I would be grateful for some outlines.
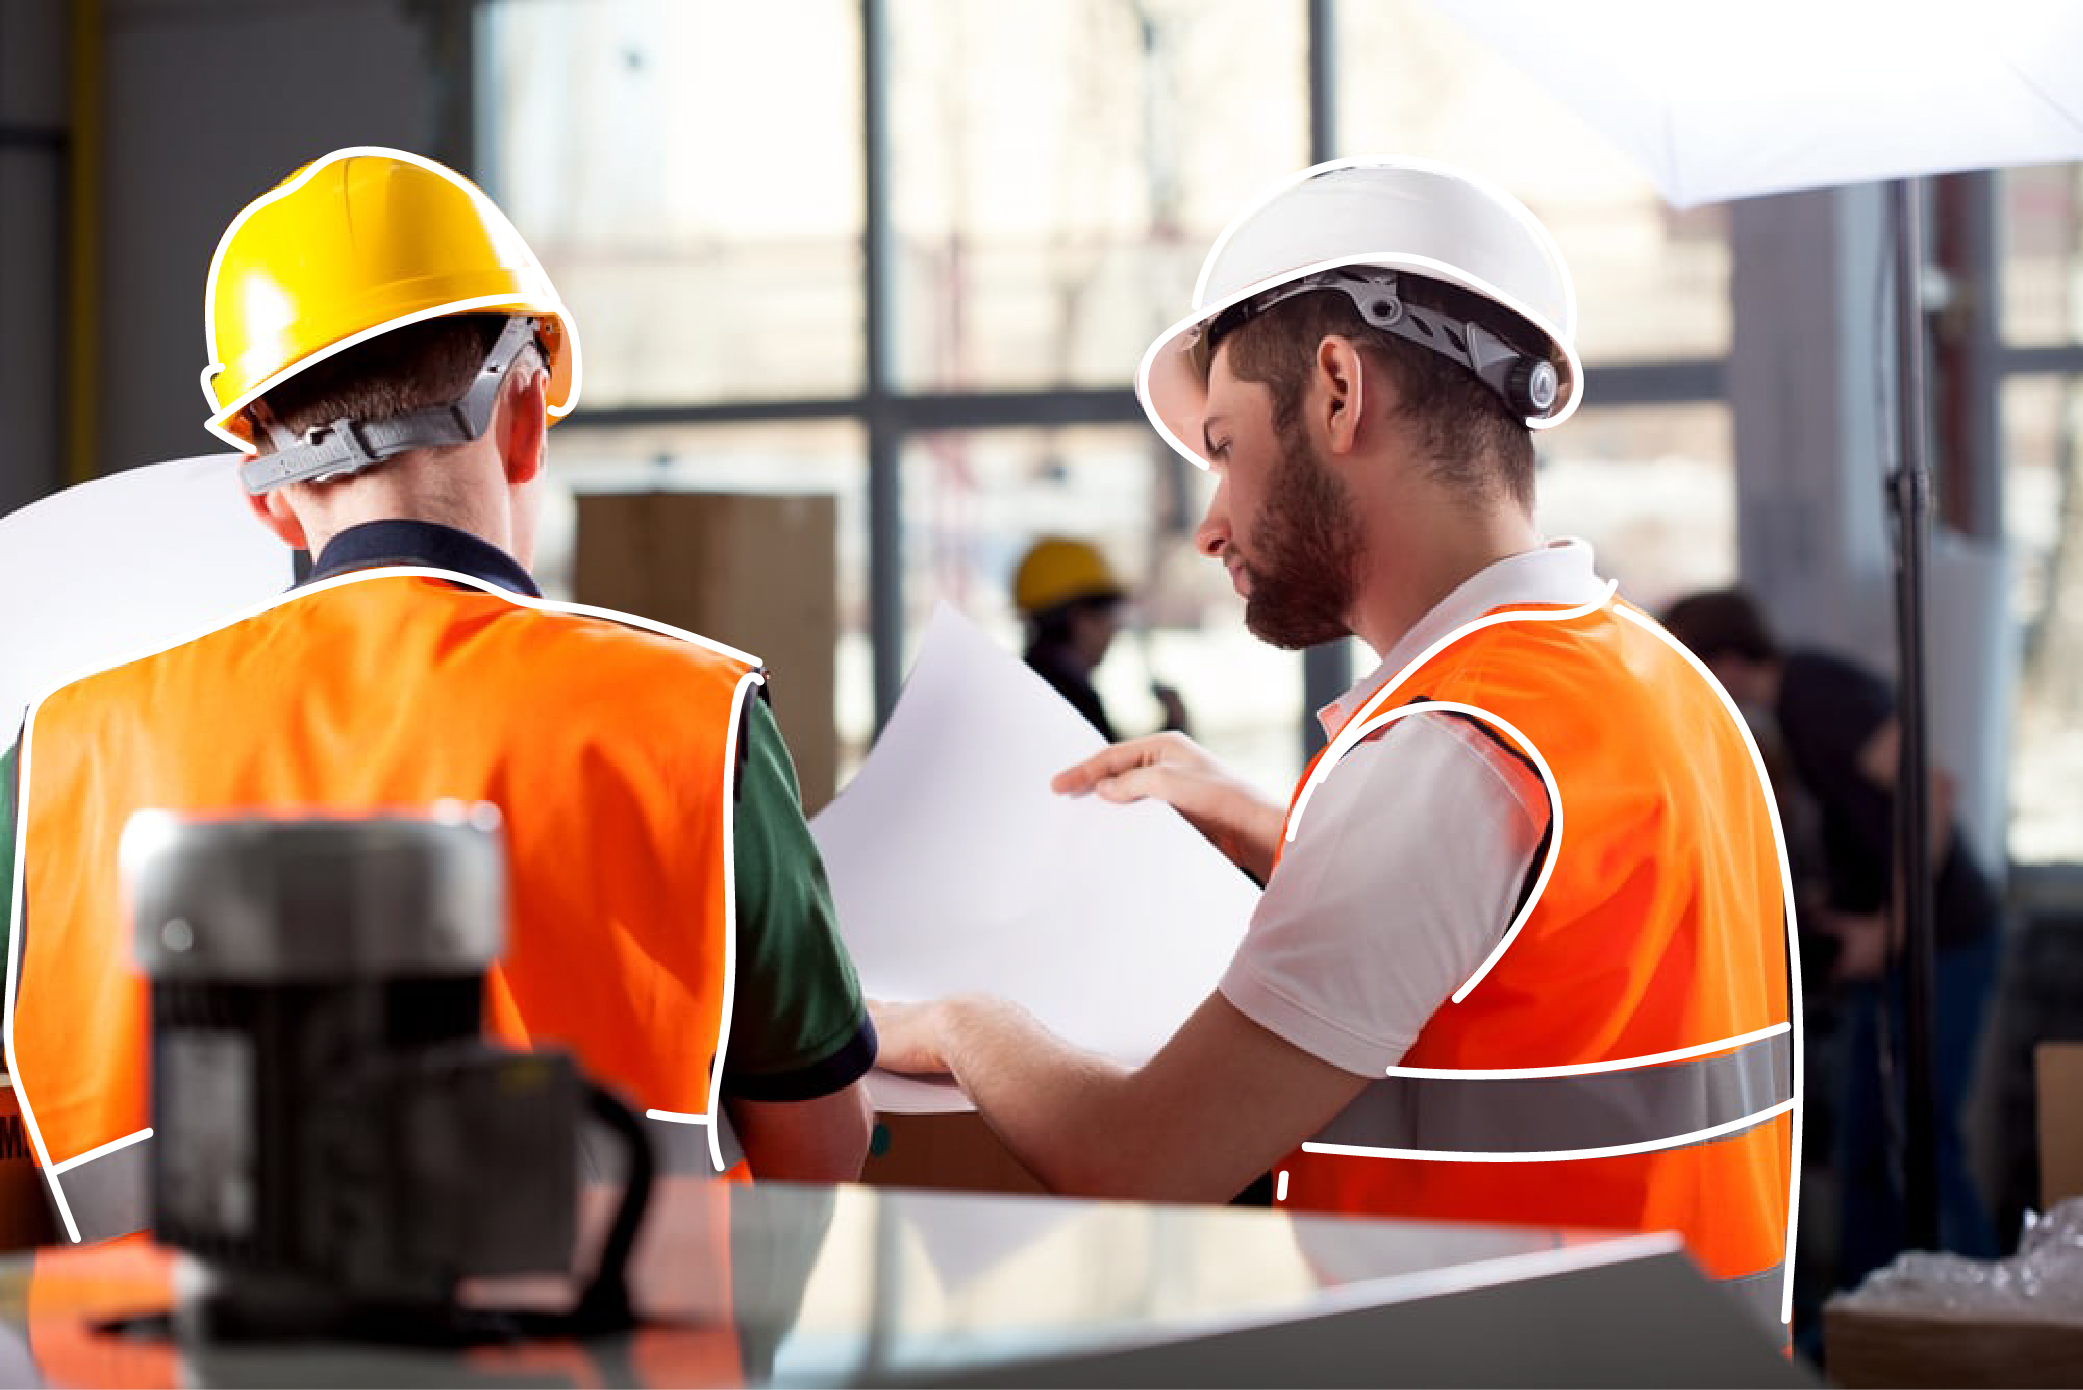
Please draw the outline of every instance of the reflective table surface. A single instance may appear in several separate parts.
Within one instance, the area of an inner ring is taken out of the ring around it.
[[[1264,1210],[963,1195],[850,1186],[741,1185],[662,1180],[634,1258],[633,1285],[646,1328],[611,1338],[436,1351],[321,1344],[198,1346],[99,1330],[110,1318],[167,1309],[178,1271],[168,1253],[143,1243],[37,1252],[0,1261],[0,1384],[1209,1384],[1812,1384],[1729,1299],[1696,1273],[1671,1236],[1623,1236],[1331,1218]],[[569,1301],[569,1285],[538,1281],[473,1289],[474,1302]],[[589,1193],[589,1224],[597,1227],[609,1194]]]

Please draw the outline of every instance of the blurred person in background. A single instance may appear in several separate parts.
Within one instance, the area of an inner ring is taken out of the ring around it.
[[[1013,582],[1014,601],[1027,626],[1025,661],[1111,743],[1119,737],[1092,679],[1119,632],[1128,595],[1102,551],[1089,541],[1053,535],[1036,540],[1021,558]],[[1150,689],[1164,711],[1164,731],[1188,732],[1190,723],[1183,701],[1175,688],[1157,681]]]
[[[1895,803],[1901,731],[1891,684],[1853,661],[1823,651],[1781,647],[1755,600],[1740,590],[1719,590],[1682,597],[1665,614],[1665,625],[1713,671],[1759,733],[1762,746],[1777,746],[1815,812],[1818,853],[1811,892],[1821,908],[1805,926],[1828,943],[1827,976],[1837,993],[1839,1094],[1833,1124],[1840,1207],[1836,1279],[1849,1288],[1901,1251],[1904,1237],[1903,1123],[1899,1064],[1904,1012],[1901,974],[1893,968],[1902,936],[1895,876]],[[1996,1254],[1995,1234],[1968,1171],[1959,1125],[1999,960],[2002,936],[1999,897],[1953,817],[1954,785],[1947,773],[1935,770],[1930,800],[1936,936],[1935,1063],[1941,1246],[1964,1255]]]

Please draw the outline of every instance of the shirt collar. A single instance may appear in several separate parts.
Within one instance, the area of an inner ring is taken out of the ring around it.
[[[315,559],[306,584],[353,571],[388,566],[413,566],[453,571],[532,598],[542,594],[530,575],[511,555],[473,534],[441,524],[407,519],[384,519],[352,526],[334,535]]]
[[[1596,573],[1591,545],[1579,539],[1565,539],[1495,561],[1460,584],[1403,635],[1383,657],[1379,665],[1342,695],[1319,710],[1317,718],[1331,738],[1370,697],[1394,680],[1412,660],[1459,628],[1499,608],[1512,605],[1553,604],[1576,606],[1598,601],[1607,587]]]

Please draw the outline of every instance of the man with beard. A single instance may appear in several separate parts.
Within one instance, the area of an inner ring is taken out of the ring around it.
[[[1695,1259],[1773,1323],[1783,1322],[1793,1154],[1786,876],[1757,756],[1725,695],[1653,621],[1616,599],[1582,543],[1545,544],[1533,525],[1533,430],[1561,423],[1579,403],[1573,286],[1553,240],[1523,206],[1490,185],[1436,165],[1342,160],[1288,180],[1229,227],[1204,266],[1193,313],[1152,345],[1138,392],[1159,433],[1218,480],[1197,544],[1229,569],[1257,637],[1291,649],[1355,634],[1383,655],[1379,668],[1320,714],[1331,740],[1285,811],[1177,734],[1121,743],[1058,776],[1058,791],[1169,802],[1266,888],[1220,987],[1146,1066],[1130,1069],[1068,1047],[1007,1001],[969,997],[876,1008],[885,1067],[953,1074],[1015,1154],[1054,1189],[1102,1195],[1219,1201],[1270,1169],[1278,1201],[1332,1211],[1418,1218],[1682,1232]]]

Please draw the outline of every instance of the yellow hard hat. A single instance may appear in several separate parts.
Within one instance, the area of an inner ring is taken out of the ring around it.
[[[1014,579],[1014,601],[1021,613],[1030,616],[1081,598],[1123,598],[1125,591],[1101,551],[1090,543],[1072,538],[1048,537],[1036,541],[1021,560]]]
[[[439,316],[499,312],[533,316],[549,359],[548,413],[554,421],[575,407],[580,385],[580,349],[575,327],[544,270],[505,215],[470,180],[424,157],[393,149],[357,146],[332,152],[298,171],[237,214],[219,242],[206,284],[205,321],[210,364],[200,378],[212,412],[205,427],[235,448],[250,449],[253,429],[244,412],[255,399],[313,363],[385,331]]]

